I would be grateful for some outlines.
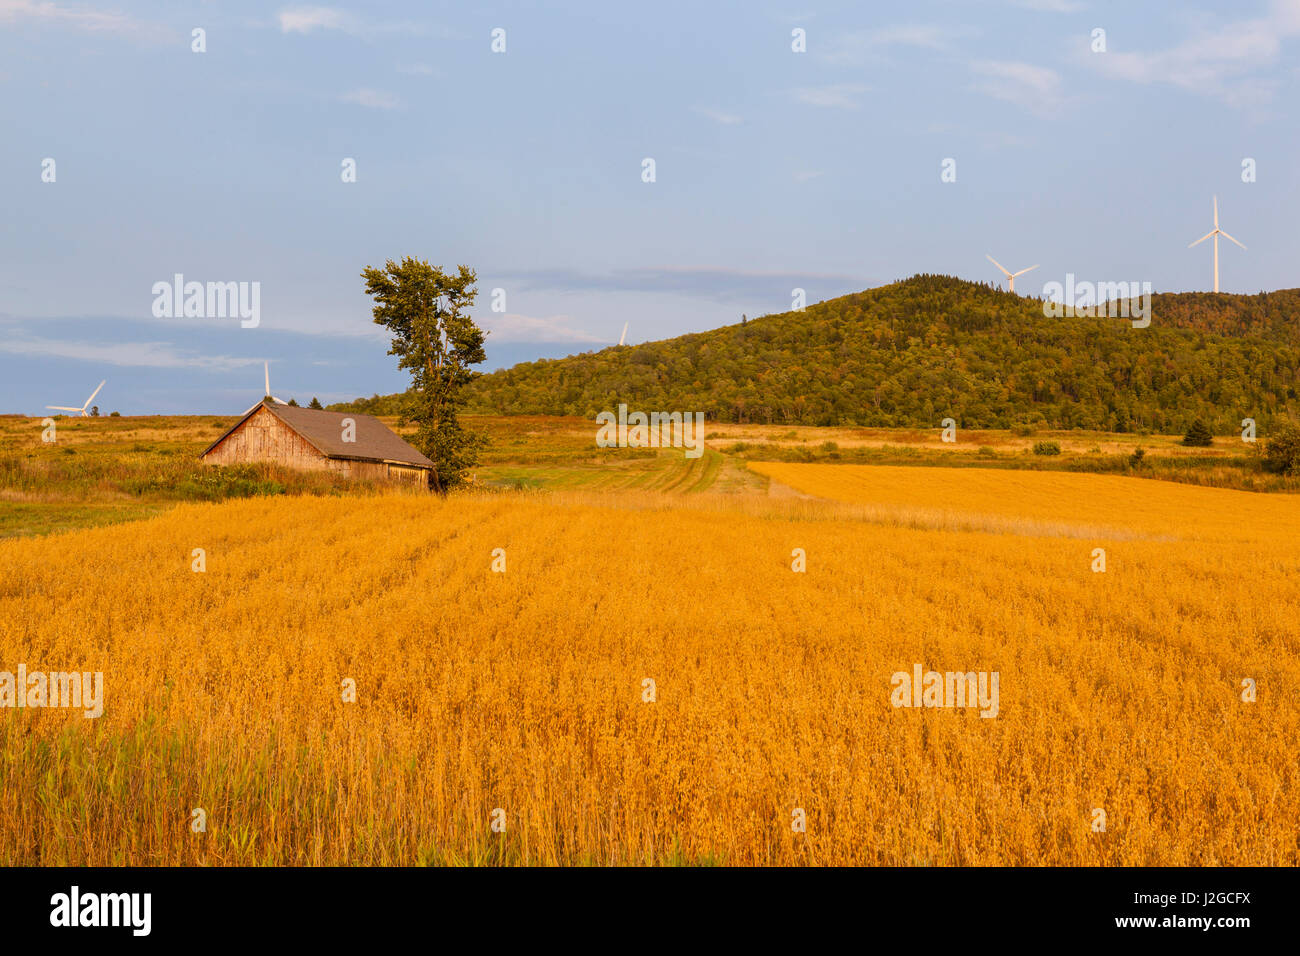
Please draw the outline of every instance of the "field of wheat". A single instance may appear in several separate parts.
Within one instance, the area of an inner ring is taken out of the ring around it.
[[[1286,864],[1300,864],[1300,546],[1297,499],[1111,477],[1053,473],[768,464],[751,467],[791,493],[785,498],[580,492],[254,499],[180,506],[148,521],[0,543],[0,669],[102,671],[105,713],[0,708],[0,864]],[[890,676],[918,664],[937,671],[999,672],[999,713],[892,706]],[[795,548],[806,554],[806,571],[791,570]]]

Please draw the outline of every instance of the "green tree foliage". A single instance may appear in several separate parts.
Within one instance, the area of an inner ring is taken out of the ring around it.
[[[1203,421],[1197,419],[1190,425],[1183,438],[1182,445],[1192,447],[1210,447],[1213,443],[1213,436],[1209,429]]]
[[[326,407],[330,410],[341,412],[351,412],[381,416],[400,416],[405,408],[409,399],[409,393],[405,392],[382,396],[375,394],[368,398],[359,397],[352,401],[332,404]]]
[[[1035,455],[1044,456],[1055,456],[1061,454],[1061,448],[1059,443],[1054,441],[1040,441],[1035,443],[1032,450]]]
[[[463,400],[462,391],[477,374],[469,367],[485,360],[484,335],[466,312],[476,298],[475,273],[462,264],[454,275],[419,259],[404,257],[400,264],[388,259],[384,270],[366,266],[361,275],[366,281],[366,292],[377,302],[372,311],[375,323],[385,326],[392,335],[390,353],[399,356],[399,367],[410,370],[413,384],[401,405],[400,418],[418,425],[414,444],[435,463],[431,481],[435,490],[444,493],[463,481],[465,471],[477,461],[483,437],[460,426],[457,409]]]
[[[1267,439],[1264,460],[1265,467],[1274,472],[1287,475],[1300,474],[1300,424],[1292,420],[1284,420],[1275,424],[1273,435]]]
[[[667,340],[524,364],[479,377],[467,390],[467,408],[485,413],[593,416],[622,402],[644,410],[705,411],[711,421],[932,428],[949,415],[969,428],[1043,427],[1180,433],[1198,418],[1222,434],[1234,429],[1247,408],[1264,425],[1287,412],[1300,412],[1300,289],[1258,295],[1158,294],[1153,297],[1151,327],[1135,330],[1125,317],[1044,317],[1041,301],[1011,295],[987,285],[936,275],[921,276],[810,306],[804,311],[757,317],[744,323]],[[346,407],[381,414],[399,397],[376,397]]]
[[[314,409],[319,410],[323,408],[323,407],[318,398],[314,396],[309,404],[308,409]]]

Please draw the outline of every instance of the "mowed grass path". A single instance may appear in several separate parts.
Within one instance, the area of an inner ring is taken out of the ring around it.
[[[1091,572],[1093,541],[1055,532],[1040,514],[993,532],[920,523],[911,514],[832,502],[630,492],[345,498],[278,498],[183,506],[150,521],[0,544],[0,669],[102,670],[107,703],[98,721],[65,711],[0,709],[0,864],[732,863],[737,864],[1299,864],[1300,545],[1272,527],[1278,516],[1242,511],[1243,536],[1179,535],[1189,488],[1142,481],[1150,512],[1127,517],[1102,478],[1033,474],[1050,512],[1129,529],[1128,538],[1106,539],[1108,572]],[[917,663],[928,669],[1000,672],[1000,711],[892,708],[890,676]],[[996,494],[977,472],[900,469],[894,503],[946,501]],[[820,491],[846,478],[835,465],[797,478]],[[1238,498],[1216,491],[1203,505],[1230,513]],[[884,469],[869,477],[873,494],[891,493]],[[193,548],[206,549],[207,572],[191,571]],[[192,810],[207,811],[207,832],[191,832]],[[793,549],[807,552],[807,572],[791,571]],[[1242,679],[1256,681],[1258,700],[1242,701]],[[791,830],[794,810],[806,811],[807,833]],[[491,571],[495,548],[505,549],[506,572]],[[1093,832],[1093,809],[1106,811],[1106,832]],[[356,703],[341,699],[345,679],[356,680]],[[498,807],[508,828],[490,830]]]

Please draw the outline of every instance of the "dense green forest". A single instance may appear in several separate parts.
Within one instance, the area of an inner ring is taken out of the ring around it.
[[[470,412],[594,416],[621,403],[645,411],[704,411],[712,421],[825,425],[935,427],[948,416],[964,427],[1008,428],[1018,424],[1120,431],[1179,432],[1199,418],[1219,435],[1239,431],[1242,418],[1253,417],[1263,426],[1279,416],[1300,411],[1300,289],[1247,295],[1192,293],[1154,294],[1150,328],[1135,329],[1127,318],[1045,318],[1041,300],[1013,295],[988,285],[937,275],[920,276],[781,314],[671,339],[519,365],[478,377],[468,389]],[[397,414],[402,395],[362,399],[337,407],[377,414]]]

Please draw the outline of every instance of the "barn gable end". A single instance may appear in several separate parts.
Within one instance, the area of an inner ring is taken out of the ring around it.
[[[205,453],[204,460],[214,464],[226,465],[258,461],[274,462],[305,470],[330,470],[327,457],[262,405]]]
[[[253,462],[270,462],[302,470],[329,470],[350,478],[426,486],[432,462],[373,417],[271,405],[264,402],[248,413],[201,455],[203,461],[217,465],[230,465]]]

